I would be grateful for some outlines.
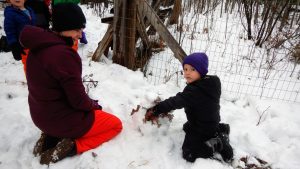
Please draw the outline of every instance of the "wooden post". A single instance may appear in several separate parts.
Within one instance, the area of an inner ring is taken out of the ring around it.
[[[113,23],[114,23],[113,47],[114,53],[113,58],[113,62],[128,67],[126,68],[132,69],[134,68],[136,52],[135,48],[136,28],[136,0],[115,0],[115,4],[114,15],[115,15]]]
[[[148,48],[150,45],[148,36],[146,32],[146,26],[144,25],[143,18],[139,12],[138,10],[137,12],[137,24],[136,22],[138,32],[141,38],[144,45],[144,46]]]
[[[145,0],[139,0],[138,8],[139,12],[145,14],[145,15],[152,25],[167,44],[173,52],[176,58],[181,62],[183,61],[183,58],[187,55],[171,34],[159,18],[156,13],[151,7]]]
[[[113,30],[112,25],[109,25],[108,29],[107,30],[107,31],[102,39],[99,43],[97,48],[92,57],[92,60],[95,61],[99,61],[100,58],[104,53],[110,46],[112,42],[112,34]]]
[[[127,67],[128,68],[133,70],[138,67],[137,63],[142,66],[148,59],[150,55],[151,51],[151,45],[146,32],[146,28],[151,24],[151,25],[166,43],[173,52],[176,58],[181,62],[186,55],[184,51],[164,25],[154,9],[151,7],[146,0],[114,0],[114,17],[104,18],[103,21],[107,23],[111,23],[106,33],[100,43],[92,58],[94,61],[98,61],[104,52],[111,46],[113,47],[113,62]],[[138,37],[140,37],[144,46],[138,50],[136,48],[136,41]],[[154,8],[158,8],[161,0],[157,0],[155,3]],[[179,2],[182,0],[176,0]],[[136,34],[138,30],[138,36]]]
[[[126,12],[124,20],[125,21],[124,42],[124,47],[125,45],[124,51],[124,55],[123,55],[125,66],[130,69],[134,69],[135,65],[136,55],[136,19],[137,15],[136,4],[136,0],[123,0],[127,2],[126,7]]]
[[[114,11],[113,28],[113,58],[112,58],[114,63],[121,63],[121,56],[122,58],[120,47],[120,40],[121,42],[120,35],[120,29],[121,25],[120,18],[121,20],[120,8],[122,0],[114,0]]]

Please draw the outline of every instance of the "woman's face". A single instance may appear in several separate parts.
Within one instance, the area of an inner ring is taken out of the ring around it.
[[[62,31],[60,34],[63,36],[68,37],[70,37],[74,40],[72,41],[76,41],[82,37],[82,33],[83,29],[75,29],[77,30],[72,30]]]
[[[183,66],[184,72],[184,77],[186,80],[188,84],[200,79],[201,77],[200,73],[198,73],[198,71],[192,66],[188,64],[184,64],[184,68]]]

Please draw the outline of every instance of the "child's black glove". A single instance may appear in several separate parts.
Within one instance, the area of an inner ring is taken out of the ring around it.
[[[25,54],[23,47],[18,43],[15,43],[11,45],[12,52],[14,59],[18,61],[22,59],[22,58],[21,54]]]

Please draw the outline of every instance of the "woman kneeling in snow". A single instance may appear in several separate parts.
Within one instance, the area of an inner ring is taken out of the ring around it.
[[[28,83],[29,94],[28,98],[30,111],[33,122],[42,132],[41,138],[37,142],[33,151],[34,155],[41,155],[40,163],[45,164],[54,163],[68,156],[72,156],[92,149],[111,139],[121,132],[122,128],[122,123],[116,116],[102,111],[102,107],[96,101],[91,99],[85,92],[82,82],[82,63],[80,57],[76,51],[72,49],[73,42],[78,40],[81,36],[82,31],[85,27],[86,19],[81,9],[77,4],[70,3],[59,4],[54,6],[52,19],[53,25],[53,31],[46,30],[32,26],[26,26],[23,30],[20,36],[20,41],[23,46],[30,49],[30,51],[27,62],[27,70],[26,74]]]

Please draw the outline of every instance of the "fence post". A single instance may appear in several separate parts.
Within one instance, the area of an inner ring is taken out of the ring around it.
[[[159,18],[156,13],[151,7],[145,0],[139,0],[138,9],[140,13],[144,13],[147,18],[151,24],[156,30],[158,33],[163,39],[167,44],[173,52],[176,58],[181,62],[183,61],[183,59],[186,55],[186,53],[184,51],[174,38],[169,31],[164,25],[164,24]]]
[[[133,69],[135,64],[135,60],[136,52],[135,48],[136,26],[136,0],[125,0],[121,1],[119,0],[115,0],[114,3],[114,13],[113,30],[113,62],[124,66],[130,69]]]

